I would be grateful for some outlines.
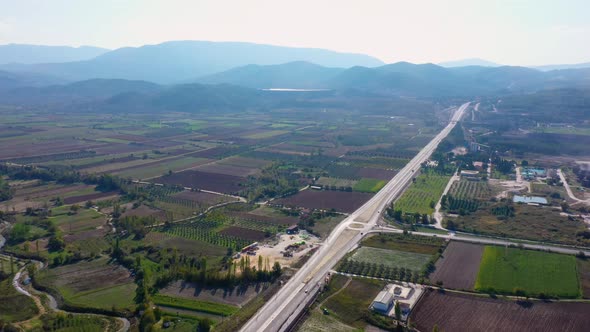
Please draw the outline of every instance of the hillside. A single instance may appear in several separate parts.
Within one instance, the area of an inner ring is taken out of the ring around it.
[[[105,53],[110,50],[91,46],[72,47],[66,46],[51,46],[39,45],[17,44],[9,44],[7,45],[0,45],[0,64],[20,63],[21,64],[52,63],[57,63],[88,60]]]
[[[370,67],[382,65],[382,61],[369,56],[360,54],[342,53],[321,49],[301,48],[234,42],[180,41],[174,41],[155,45],[148,45],[140,47],[127,47],[108,52],[91,60],[63,63],[24,65],[13,64],[0,66],[0,69],[11,71],[23,71],[50,74],[72,80],[81,80],[93,78],[114,78],[150,81],[163,84],[167,84],[191,81],[196,78],[251,64],[264,65],[271,65],[297,61],[306,61],[329,67],[348,67],[359,65]]]

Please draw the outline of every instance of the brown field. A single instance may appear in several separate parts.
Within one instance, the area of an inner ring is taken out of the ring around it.
[[[374,178],[382,180],[389,180],[394,177],[397,173],[397,171],[383,169],[373,168],[360,168],[357,173],[357,177],[358,176],[362,178]]]
[[[237,166],[251,168],[262,168],[271,164],[271,162],[267,160],[244,157],[234,156],[236,157],[231,157],[223,159],[218,162],[220,164]]]
[[[255,241],[262,241],[265,237],[265,233],[261,231],[254,230],[235,226],[231,226],[226,228],[219,232],[221,234],[245,239]]]
[[[486,297],[478,297],[447,292],[446,294],[432,290],[427,290],[424,295],[410,315],[411,320],[419,331],[432,331],[435,324],[439,327],[440,331],[532,331],[560,331],[565,332],[590,331],[590,320],[588,316],[590,309],[590,303],[560,302],[551,303],[547,302],[536,302],[520,303]]]
[[[108,197],[112,197],[117,195],[117,192],[98,192],[96,193],[95,193],[84,195],[70,197],[64,198],[64,204],[74,204],[84,202],[91,200],[96,200],[103,199]]]
[[[590,298],[590,259],[586,258],[587,259],[582,259],[578,258],[577,261],[577,267],[580,275],[580,279],[583,297],[586,298]]]
[[[199,151],[196,152],[189,155],[188,156],[207,158],[215,159],[227,154],[231,153],[236,150],[236,148],[224,146],[218,146],[220,147],[216,147]]]
[[[428,278],[435,283],[439,281],[443,281],[443,286],[447,288],[472,290],[476,281],[483,252],[484,246],[462,242],[451,241],[442,255],[435,265],[436,269]]]
[[[133,281],[128,270],[118,265],[114,265],[106,264],[107,259],[101,259],[100,261],[84,262],[62,266],[48,270],[48,274],[51,278],[50,282],[57,287],[61,287],[65,286],[69,289],[75,292],[82,292],[96,289],[109,287]]]
[[[202,301],[221,303],[231,305],[242,306],[255,297],[263,290],[261,286],[249,286],[244,289],[237,287],[229,290],[223,289],[202,288],[198,284],[182,281],[176,281],[160,291],[160,293],[168,295]]]
[[[226,196],[213,194],[204,192],[192,191],[183,191],[179,193],[172,196],[200,203],[203,203],[207,205],[214,205],[230,201],[236,200],[236,199]]]
[[[156,183],[160,183],[185,186],[185,187],[196,188],[218,192],[229,193],[234,193],[242,189],[239,184],[245,180],[240,177],[228,175],[211,173],[192,170],[188,170],[157,178],[153,180]]]
[[[90,188],[93,186],[87,185],[61,186],[62,185],[41,185],[39,186],[29,186],[22,188],[18,188],[16,191],[16,195],[11,200],[5,201],[0,203],[0,209],[4,210],[9,209],[17,211],[24,211],[27,207],[38,208],[42,207],[45,201],[48,201],[56,197],[64,195],[71,192]]]
[[[32,142],[24,140],[11,141],[11,144],[4,146],[0,151],[0,159],[7,159],[45,155],[57,153],[71,152],[75,152],[86,149],[93,148],[101,144],[89,144],[88,142],[81,140],[65,139],[57,140],[51,140]]]
[[[112,158],[108,159],[107,160],[106,155],[104,160],[86,164],[85,164],[79,167],[82,168],[91,168],[109,164],[122,163],[130,162],[136,160],[140,159],[139,158],[134,156],[128,156],[116,158]]]
[[[260,169],[256,168],[252,168],[243,166],[224,164],[218,162],[214,163],[208,164],[201,166],[196,169],[203,172],[208,172],[213,173],[229,175],[234,176],[245,177],[259,173]]]
[[[276,200],[272,203],[287,206],[293,206],[317,209],[329,210],[333,208],[338,211],[349,213],[353,212],[373,196],[372,194],[356,192],[326,191],[311,190],[304,190],[292,196]]]
[[[295,224],[298,222],[298,218],[286,216],[282,217],[277,217],[262,215],[258,215],[253,213],[243,212],[228,212],[228,215],[234,216],[246,220],[252,220],[265,223],[272,224],[286,225],[287,226]]]
[[[129,208],[125,209],[127,210],[122,214],[122,217],[133,216],[146,217],[150,216],[154,218],[155,220],[162,221],[166,220],[166,212],[158,209],[154,209],[150,207],[145,205],[142,205],[135,209]]]

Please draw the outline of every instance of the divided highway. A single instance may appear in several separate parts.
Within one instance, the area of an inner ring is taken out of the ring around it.
[[[357,245],[364,235],[374,227],[386,205],[401,194],[410,183],[415,173],[436,149],[438,145],[450,132],[461,118],[470,103],[465,103],[456,110],[448,125],[435,137],[393,178],[373,197],[339,224],[322,244],[318,250],[302,268],[242,327],[241,331],[245,332],[264,331],[284,331],[288,329],[314,297],[328,272],[343,256]]]

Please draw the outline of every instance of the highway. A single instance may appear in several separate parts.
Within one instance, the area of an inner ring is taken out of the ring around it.
[[[315,254],[308,261],[242,328],[242,332],[267,331],[285,331],[297,319],[299,315],[312,300],[330,269],[348,252],[356,246],[366,233],[370,231],[375,226],[387,204],[400,195],[407,187],[423,162],[427,160],[436,149],[439,143],[447,136],[464,114],[470,103],[469,102],[460,106],[455,112],[447,126],[436,136],[394,177],[373,197],[339,224],[326,239]]]

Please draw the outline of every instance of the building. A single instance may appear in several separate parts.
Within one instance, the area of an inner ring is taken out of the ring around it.
[[[291,226],[286,229],[286,233],[289,234],[297,234],[299,230],[298,227],[298,225],[293,225]]]
[[[479,171],[471,170],[462,170],[460,173],[461,178],[464,178],[470,180],[474,180],[476,181],[480,179],[479,175]]]
[[[513,200],[514,203],[523,203],[535,205],[547,205],[548,203],[547,199],[543,197],[533,196],[526,196],[514,195]]]
[[[382,291],[381,291],[373,301],[371,306],[373,310],[383,313],[387,314],[393,305],[394,301],[394,297],[393,293],[388,290],[390,289],[386,289]]]

